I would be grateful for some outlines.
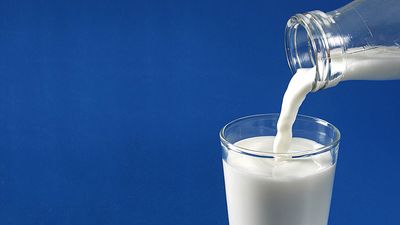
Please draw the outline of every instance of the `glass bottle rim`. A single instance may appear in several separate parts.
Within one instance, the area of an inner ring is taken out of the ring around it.
[[[341,80],[336,78],[340,75],[336,73],[333,73],[331,65],[332,60],[331,55],[331,45],[335,45],[337,49],[340,49],[342,53],[346,52],[343,37],[339,34],[339,29],[332,17],[321,11],[315,10],[305,13],[297,14],[291,17],[286,24],[285,33],[285,41],[284,39],[286,57],[289,67],[293,74],[300,68],[316,66],[317,73],[312,88],[313,92],[329,87],[334,86]],[[298,43],[298,37],[303,37],[305,34],[307,37],[307,42],[302,43]],[[333,39],[329,33],[330,33],[334,32],[336,34]],[[298,49],[301,45],[304,49]],[[309,56],[304,59],[303,55]],[[304,46],[305,43],[307,47]],[[339,44],[340,48],[337,45]]]

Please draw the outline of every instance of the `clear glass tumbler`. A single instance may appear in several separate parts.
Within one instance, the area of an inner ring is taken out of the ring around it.
[[[340,139],[340,133],[338,129],[326,121],[313,117],[298,115],[293,127],[293,139],[291,151],[287,153],[273,153],[272,149],[273,137],[277,133],[276,127],[279,114],[263,114],[245,117],[232,121],[222,128],[220,135],[228,212],[230,225],[326,225],[328,221],[332,190]]]

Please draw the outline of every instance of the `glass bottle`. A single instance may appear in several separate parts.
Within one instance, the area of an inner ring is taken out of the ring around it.
[[[285,49],[289,66],[294,74],[300,68],[317,67],[317,73],[313,87],[314,91],[334,86],[343,80],[381,80],[400,79],[400,0],[356,0],[341,8],[327,13],[318,10],[292,16],[287,23],[285,34]]]

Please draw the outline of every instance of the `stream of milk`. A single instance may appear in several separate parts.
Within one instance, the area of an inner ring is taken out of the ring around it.
[[[311,92],[313,83],[315,79],[316,71],[316,67],[306,69],[298,69],[296,73],[292,78],[284,95],[282,103],[281,111],[277,126],[278,131],[273,145],[273,149],[274,153],[286,153],[288,150],[291,143],[292,137],[292,127],[298,113],[299,109],[307,94]]]

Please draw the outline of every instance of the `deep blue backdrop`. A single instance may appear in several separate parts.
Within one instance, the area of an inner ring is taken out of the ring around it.
[[[218,132],[223,125],[233,119],[246,115],[279,111],[282,95],[291,76],[284,56],[283,33],[286,20],[295,13],[318,9],[329,11],[343,5],[348,1],[300,1],[282,0],[272,3],[266,0],[258,1],[110,1],[0,1],[0,224],[9,225],[131,225],[156,225],[210,224],[227,225],[227,218]],[[392,215],[397,215],[400,198],[399,169],[400,82],[359,82],[343,83],[334,88],[311,94],[301,109],[301,113],[323,118],[337,125],[343,136],[332,205],[330,225],[357,224],[363,225],[398,224]]]

